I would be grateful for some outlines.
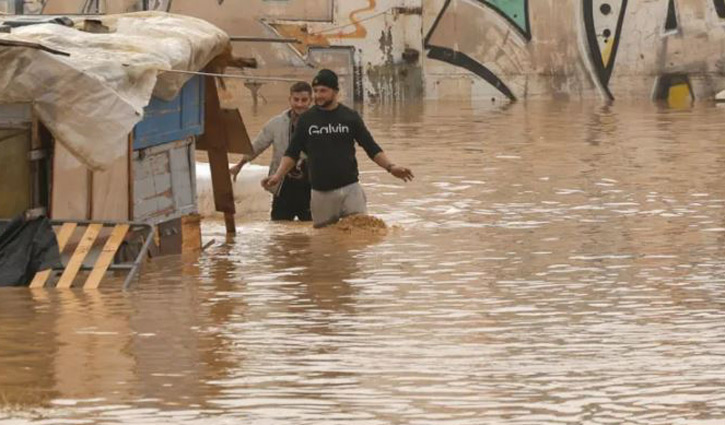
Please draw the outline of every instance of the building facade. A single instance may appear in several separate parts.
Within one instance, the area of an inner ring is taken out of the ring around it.
[[[94,12],[113,13],[151,8],[200,17],[216,24],[234,36],[297,37],[301,44],[237,43],[235,47],[241,55],[257,57],[261,68],[254,74],[306,78],[320,65],[335,69],[343,78],[345,97],[368,102],[390,102],[416,98],[470,100],[515,100],[534,97],[625,99],[664,99],[685,104],[698,100],[710,100],[725,87],[725,0],[243,0],[42,0],[0,0],[0,11],[11,9],[10,4],[24,3],[27,12],[61,13]]]

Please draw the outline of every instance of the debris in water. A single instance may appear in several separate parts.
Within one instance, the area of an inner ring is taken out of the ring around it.
[[[378,234],[386,234],[388,231],[388,226],[382,219],[368,215],[354,215],[350,216],[344,217],[342,219],[331,227],[337,230],[349,233],[358,232],[362,232]]]

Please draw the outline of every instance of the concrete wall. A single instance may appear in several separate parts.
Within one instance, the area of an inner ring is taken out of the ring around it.
[[[256,75],[273,75],[309,79],[317,67],[328,66],[342,74],[346,100],[363,97],[368,102],[386,102],[424,95],[434,99],[519,99],[530,97],[662,98],[680,104],[711,98],[724,87],[725,63],[725,0],[243,0],[152,0],[152,7],[205,18],[234,35],[289,36],[303,40],[299,45],[238,43],[235,48],[239,54],[257,57],[261,65]],[[46,13],[76,12],[88,2],[83,0],[46,0]],[[138,8],[140,1],[128,0],[102,0],[106,12],[118,12]],[[284,91],[287,84],[265,84],[260,90],[261,95]]]
[[[426,5],[426,49],[428,57],[425,62],[426,90],[429,97],[496,97],[516,99],[534,96],[628,98],[663,98],[675,103],[687,103],[695,99],[710,99],[725,86],[723,53],[725,49],[725,2],[718,0],[430,0]]]
[[[273,37],[296,37],[304,42],[297,44],[234,43],[236,53],[257,58],[260,66],[253,74],[262,76],[277,76],[310,80],[317,68],[328,67],[340,73],[344,100],[348,103],[362,99],[382,102],[420,96],[422,92],[422,0],[167,0],[149,2],[159,9],[203,18],[215,24],[232,35]],[[44,13],[77,13],[88,8],[88,0],[47,0]],[[138,10],[142,2],[135,0],[102,0],[98,3],[101,13],[111,13]],[[259,91],[263,98],[286,94],[288,83],[263,83]]]

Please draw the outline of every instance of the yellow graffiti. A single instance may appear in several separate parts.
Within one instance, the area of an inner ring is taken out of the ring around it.
[[[365,27],[361,24],[356,15],[367,12],[375,10],[376,4],[376,0],[368,0],[368,6],[351,12],[349,16],[349,20],[355,27],[355,31],[348,33],[339,32],[335,34],[328,36],[334,38],[363,38],[367,35],[367,31]]]
[[[692,98],[690,89],[689,84],[684,83],[674,85],[669,88],[667,100],[668,106],[675,108],[686,108],[690,106],[692,102]]]
[[[607,43],[607,44],[602,54],[602,58],[604,67],[606,68],[609,64],[612,55],[613,47],[615,44],[615,40],[613,36]]]
[[[275,23],[270,24],[283,36],[288,37],[295,38],[301,42],[292,46],[302,55],[306,55],[309,47],[326,47],[330,46],[330,39],[364,39],[367,35],[367,31],[358,15],[375,10],[377,5],[375,0],[367,0],[367,6],[352,11],[349,15],[349,23],[336,27],[330,29],[313,32],[309,31],[307,24]],[[345,32],[341,29],[354,26],[354,30],[350,32]],[[341,31],[333,32],[331,31],[339,29]]]
[[[278,31],[281,36],[299,40],[299,43],[291,45],[297,51],[304,56],[310,47],[328,47],[330,44],[328,38],[322,34],[311,34],[309,33],[306,25],[292,24],[273,23],[272,26]]]

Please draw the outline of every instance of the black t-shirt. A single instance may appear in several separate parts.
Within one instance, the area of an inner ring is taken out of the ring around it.
[[[344,105],[340,105],[334,110],[328,111],[315,106],[300,116],[288,149],[285,155],[297,160],[302,152],[306,153],[312,188],[319,191],[329,191],[343,187],[358,181],[358,166],[355,154],[355,142],[357,141],[371,159],[382,151],[368,131],[358,113]]]

